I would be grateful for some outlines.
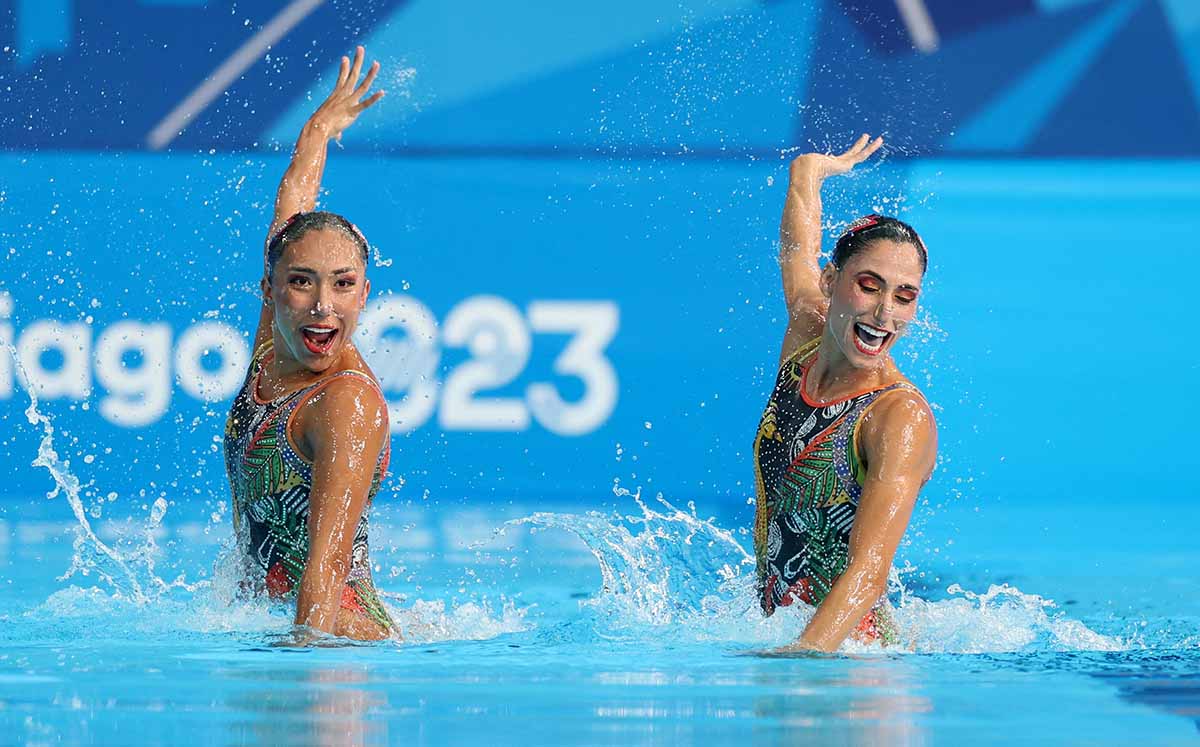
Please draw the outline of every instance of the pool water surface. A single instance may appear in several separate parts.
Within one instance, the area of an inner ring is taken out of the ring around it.
[[[797,636],[805,615],[791,609],[763,622],[749,593],[744,509],[713,519],[621,491],[598,501],[604,511],[546,510],[546,506],[380,506],[372,545],[377,579],[406,631],[406,642],[289,649],[287,609],[236,601],[220,560],[230,528],[222,516],[166,516],[150,531],[145,521],[97,521],[96,533],[125,558],[147,601],[132,601],[129,583],[109,562],[75,543],[75,524],[61,500],[10,500],[0,535],[0,609],[0,722],[9,743],[210,744],[448,744],[484,738],[493,743],[631,743],[1006,744],[1194,744],[1200,736],[1200,608],[1192,574],[1200,555],[1189,535],[1200,511],[1181,502],[1121,518],[1119,508],[1095,509],[1061,502],[1038,515],[1038,529],[1021,538],[1027,510],[954,506],[917,516],[913,535],[937,535],[952,524],[956,542],[936,554],[909,540],[897,558],[903,589],[893,590],[907,638],[906,651],[850,647],[840,656],[778,658],[762,653]],[[1126,532],[1099,555],[1082,550],[1116,520]]]

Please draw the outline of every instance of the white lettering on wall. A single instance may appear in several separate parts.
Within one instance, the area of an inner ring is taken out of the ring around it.
[[[113,325],[102,333],[97,343],[95,365],[97,378],[110,394],[101,400],[99,408],[102,415],[111,422],[125,426],[143,426],[158,420],[166,413],[170,400],[170,375],[168,364],[170,360],[171,334],[169,326],[164,323],[145,324],[132,321],[123,321]],[[136,365],[126,365],[124,358],[129,353],[136,353],[141,361]]]

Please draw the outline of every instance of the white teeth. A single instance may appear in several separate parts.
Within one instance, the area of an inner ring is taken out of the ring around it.
[[[324,333],[333,332],[337,329],[333,328],[313,327],[307,326],[302,328],[303,330],[319,334]]]
[[[856,323],[857,328],[863,331],[870,336],[880,339],[886,337],[888,333],[861,323]]]

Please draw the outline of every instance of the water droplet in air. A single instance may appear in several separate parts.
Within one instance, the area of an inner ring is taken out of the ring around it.
[[[164,499],[160,497],[154,501],[150,511],[149,523],[153,526],[157,526],[162,520],[168,508],[167,503]]]

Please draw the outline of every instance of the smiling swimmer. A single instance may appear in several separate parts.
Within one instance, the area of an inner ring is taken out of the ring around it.
[[[926,247],[912,227],[894,218],[871,214],[854,222],[837,242],[829,262],[820,268],[821,228],[821,185],[827,177],[848,172],[877,150],[883,142],[865,135],[841,156],[812,153],[795,158],[790,167],[790,182],[782,218],[780,260],[789,319],[783,342],[777,379],[754,440],[757,502],[754,530],[759,602],[766,616],[799,600],[817,609],[798,640],[782,650],[834,651],[849,637],[865,642],[896,643],[899,637],[884,593],[893,557],[909,521],[916,497],[934,468],[937,443],[935,420],[924,398],[896,367],[890,350],[914,318],[927,263]]]
[[[305,124],[278,191],[262,281],[263,303],[247,378],[228,415],[225,437],[226,466],[232,489],[234,526],[247,578],[242,587],[277,598],[295,599],[295,628],[302,641],[315,631],[363,640],[377,640],[397,635],[396,627],[374,588],[368,554],[368,509],[386,473],[390,453],[387,408],[376,378],[350,340],[371,288],[365,276],[370,250],[364,235],[342,216],[313,210],[319,189],[328,145],[383,95],[381,91],[364,99],[380,67],[375,62],[359,84],[365,51],[359,46],[352,64],[343,57],[335,90]]]

